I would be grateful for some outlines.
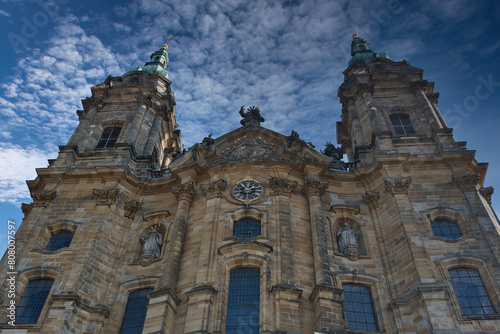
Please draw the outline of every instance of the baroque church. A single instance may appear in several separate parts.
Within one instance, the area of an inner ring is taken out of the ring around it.
[[[11,295],[7,253],[1,262],[2,288],[0,333],[72,333],[76,334],[173,333],[340,333],[500,333],[500,225],[491,205],[492,188],[483,185],[488,164],[477,162],[465,142],[457,142],[438,108],[434,84],[423,79],[423,71],[404,61],[392,61],[386,54],[373,52],[366,41],[354,34],[350,60],[338,93],[343,111],[336,130],[338,147],[328,143],[324,151],[317,151],[294,131],[288,136],[267,129],[258,107],[241,108],[241,127],[218,138],[209,137],[185,151],[176,119],[176,102],[166,70],[168,63],[167,46],[153,53],[148,63],[90,88],[93,95],[83,100],[83,110],[78,110],[79,124],[69,141],[47,168],[37,169],[37,179],[27,182],[34,202],[21,205],[25,216],[16,236],[15,294]]]

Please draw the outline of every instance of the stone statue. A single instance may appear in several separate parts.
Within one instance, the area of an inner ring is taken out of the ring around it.
[[[321,151],[321,153],[333,159],[334,160],[338,161],[342,160],[343,155],[343,151],[341,147],[337,148],[330,142],[327,142],[325,145],[325,150],[323,151]]]
[[[160,256],[160,247],[162,244],[162,234],[158,232],[158,231],[155,227],[147,238],[145,235],[141,235],[140,240],[143,246],[143,253],[142,255],[148,254],[152,254],[156,257],[154,258],[159,258]]]
[[[240,122],[243,126],[252,124],[255,125],[260,125],[260,123],[265,121],[263,117],[261,117],[259,107],[254,106],[247,108],[248,112],[244,113],[244,106],[242,106],[239,112],[240,114],[244,119]]]
[[[350,259],[355,261],[359,256],[359,250],[357,236],[357,232],[353,230],[346,220],[343,225],[339,226],[336,233],[338,243],[340,252]]]

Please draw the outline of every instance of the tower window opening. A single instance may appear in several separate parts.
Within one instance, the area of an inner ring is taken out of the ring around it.
[[[435,236],[438,236],[447,239],[454,240],[459,238],[463,236],[459,228],[457,223],[448,221],[446,220],[440,220],[432,222],[432,229],[434,233]]]
[[[346,283],[342,285],[343,291],[344,301],[347,323],[347,327],[350,329],[372,332],[378,330],[372,299],[369,287],[357,284]]]
[[[96,146],[96,148],[113,148],[117,140],[121,130],[121,127],[107,127],[109,128],[105,128]]]
[[[393,114],[395,115],[390,115],[390,119],[394,129],[395,134],[398,135],[414,135],[415,131],[410,119],[410,117],[406,114]]]
[[[494,314],[495,312],[489,296],[478,271],[472,268],[461,267],[459,268],[450,269],[449,272],[453,287],[457,295],[463,314],[466,315]]]
[[[247,218],[248,219],[243,219],[233,223],[233,236],[237,238],[246,239],[253,238],[261,235],[261,222],[256,220]]]
[[[54,251],[67,247],[69,247],[73,238],[73,233],[69,231],[61,231],[51,236],[45,248],[46,251]]]
[[[260,300],[260,270],[252,268],[239,268],[230,271],[226,324],[226,334],[240,333],[259,334]]]
[[[53,283],[53,279],[36,279],[29,281],[18,303],[16,310],[16,324],[36,324],[44,306],[51,289]]]

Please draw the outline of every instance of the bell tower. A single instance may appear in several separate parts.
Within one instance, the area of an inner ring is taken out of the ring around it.
[[[83,110],[77,110],[80,122],[66,146],[61,146],[59,157],[51,162],[51,166],[63,167],[91,167],[95,164],[101,166],[127,165],[134,174],[146,176],[156,175],[170,162],[172,155],[181,147],[180,136],[175,117],[175,95],[171,90],[167,69],[169,62],[166,44],[161,49],[152,53],[149,61],[143,66],[132,67],[130,71],[119,77],[110,76],[102,83],[91,87],[92,96],[82,100]]]
[[[350,161],[358,161],[363,165],[371,164],[375,154],[406,153],[431,153],[461,149],[464,144],[455,142],[453,137],[437,106],[438,93],[434,93],[434,84],[423,79],[423,70],[412,66],[405,60],[399,62],[391,60],[385,53],[376,53],[370,49],[367,42],[354,33],[351,45],[351,57],[348,68],[344,72],[344,81],[339,88],[338,93],[342,107],[342,121],[337,123],[337,140]]]

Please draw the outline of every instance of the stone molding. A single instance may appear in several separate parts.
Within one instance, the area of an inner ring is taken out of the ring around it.
[[[409,175],[409,177],[397,178],[392,179],[390,178],[384,178],[385,187],[387,191],[391,192],[393,194],[403,194],[408,193],[409,187],[412,181],[412,179]]]
[[[167,217],[171,216],[171,213],[167,210],[158,210],[160,211],[149,212],[144,214],[143,217],[144,221],[151,225],[158,225],[158,226],[162,225]]]
[[[380,194],[378,192],[374,191],[367,191],[362,195],[362,199],[365,204],[370,205],[377,206],[380,198]]]
[[[494,192],[494,188],[491,186],[487,187],[483,187],[479,189],[480,194],[485,198],[489,205],[490,203],[491,205],[491,199],[492,195]]]
[[[479,174],[456,174],[452,175],[452,177],[453,182],[463,191],[475,191],[476,187],[480,180],[480,178]]]
[[[274,195],[290,195],[293,190],[298,186],[298,182],[296,181],[292,181],[276,177],[271,177],[269,180],[269,184],[270,186],[273,190]]]
[[[34,202],[34,206],[39,207],[47,207],[49,203],[54,201],[57,196],[56,191],[54,190],[47,190],[43,191],[32,191],[31,193],[31,197],[32,197]]]
[[[96,205],[109,205],[115,204],[118,198],[119,189],[116,187],[113,188],[109,189],[101,189],[93,188],[92,192],[96,200]]]
[[[124,215],[126,218],[133,219],[135,218],[136,214],[141,208],[141,203],[135,200],[133,200],[126,202],[124,205]]]
[[[210,199],[215,198],[221,198],[225,195],[222,193],[226,190],[227,186],[227,181],[223,180],[224,179],[220,179],[218,180],[208,184],[200,184],[200,188],[202,192],[206,197]]]
[[[304,184],[302,188],[302,193],[308,197],[312,196],[316,196],[321,197],[325,192],[329,185],[328,181],[317,180],[309,177],[305,177],[304,180]]]
[[[188,201],[188,202],[192,202],[193,199],[195,195],[195,190],[193,181],[189,181],[189,182],[182,184],[178,186],[175,186],[171,188],[177,200],[181,200],[184,199]]]

